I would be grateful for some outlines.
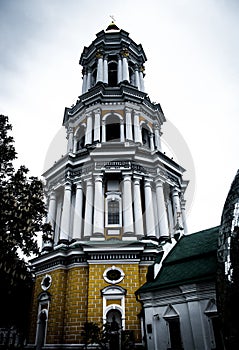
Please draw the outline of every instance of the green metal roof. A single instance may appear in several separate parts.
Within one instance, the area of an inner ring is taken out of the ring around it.
[[[137,293],[163,289],[188,283],[193,283],[205,280],[213,279],[216,277],[217,259],[217,246],[219,230],[219,226],[188,235],[183,236],[170,252],[164,261],[160,270],[154,281],[145,283],[137,292]]]

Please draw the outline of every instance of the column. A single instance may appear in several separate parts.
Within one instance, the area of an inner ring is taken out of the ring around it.
[[[90,178],[86,180],[86,193],[85,212],[84,233],[84,237],[87,237],[85,238],[92,236],[92,223],[93,205],[93,186],[92,181]]]
[[[82,71],[83,79],[82,90],[82,94],[86,92],[87,84],[87,76],[86,71],[84,68]]]
[[[101,116],[100,111],[101,113],[100,109],[97,109],[93,111],[94,113],[94,142],[100,142],[100,118]]]
[[[51,224],[52,230],[54,232],[56,217],[56,196],[55,191],[51,191],[53,192],[50,192],[49,201],[48,209],[47,222]]]
[[[186,202],[183,198],[181,201],[181,205],[182,221],[185,235],[186,234],[188,233],[187,223],[186,216]]]
[[[145,209],[146,229],[146,233],[147,237],[156,237],[155,226],[155,222],[153,206],[153,202],[152,193],[151,184],[149,179],[145,179],[144,187],[145,197]]]
[[[140,91],[140,80],[138,67],[136,65],[135,72],[135,85]]]
[[[129,74],[128,61],[127,57],[123,57],[123,63],[122,61],[123,68],[122,66],[123,70],[122,68],[123,74],[122,74],[123,76],[123,81],[128,81],[129,83]]]
[[[64,194],[63,205],[61,222],[60,239],[61,240],[68,240],[69,238],[70,223],[71,211],[71,194],[72,186],[70,182],[67,182],[65,185]]]
[[[168,220],[169,222],[169,233],[172,238],[174,231],[174,219],[173,215],[172,202],[170,198],[168,198],[167,203]]]
[[[97,72],[96,83],[99,82],[103,82],[104,78],[103,62],[103,57],[101,56],[99,56],[97,66]]]
[[[154,130],[155,132],[155,143],[156,149],[160,150],[161,152],[161,145],[160,132],[159,127],[160,126],[156,125]]]
[[[153,151],[154,151],[155,148],[154,145],[153,133],[150,133],[149,137],[150,139],[150,150]]]
[[[134,188],[133,186],[133,190],[134,210],[134,214],[135,230],[135,234],[138,236],[143,236],[144,234],[143,222],[142,209],[141,197],[140,186],[140,182],[141,178],[137,177],[136,176],[133,180]]]
[[[124,134],[124,120],[121,120],[120,123],[120,142],[124,142],[125,139]]]
[[[106,131],[105,120],[102,120],[102,142],[106,142]]]
[[[85,136],[85,145],[93,144],[92,143],[92,114],[89,114],[87,117],[86,135]]]
[[[86,91],[88,91],[91,87],[92,81],[91,83],[92,78],[91,75],[91,71],[88,67],[87,75],[86,86]]]
[[[138,142],[142,144],[142,135],[139,123],[139,112],[135,111],[134,118],[134,136],[135,140],[133,141]]]
[[[131,140],[131,141],[133,140],[132,127],[132,118],[131,113],[132,109],[128,108],[125,109],[126,115],[126,140]]]
[[[75,208],[74,215],[73,230],[73,234],[72,238],[76,240],[82,238],[82,216],[83,198],[83,190],[81,181],[76,184],[76,189]]]
[[[121,82],[123,78],[122,71],[122,61],[121,57],[118,57],[118,63],[117,78],[117,83],[120,83]]]
[[[68,141],[67,146],[67,151],[68,153],[73,151],[73,128],[71,127],[69,127],[67,133],[67,137]]]
[[[144,80],[143,73],[144,69],[142,66],[139,73],[140,83],[140,89],[143,93],[145,91]]]
[[[108,84],[108,59],[106,56],[104,59],[103,75],[103,82],[107,84]]]
[[[157,179],[156,182],[156,194],[157,202],[158,214],[159,228],[160,234],[160,238],[168,238],[169,236],[169,231],[167,215],[166,209],[165,202],[163,187],[163,182],[159,179]]]
[[[132,202],[132,198],[131,179],[131,175],[125,174],[123,176],[123,218],[124,222],[123,224],[124,230],[124,234],[131,234],[134,232],[133,225],[133,219]]]
[[[180,205],[179,192],[177,188],[174,188],[172,192],[173,207],[174,211],[174,219],[175,227],[179,229],[183,229],[182,218],[181,206]]]
[[[93,233],[96,234],[104,235],[104,201],[102,179],[102,175],[97,175],[95,178],[95,186],[94,205],[94,218]]]

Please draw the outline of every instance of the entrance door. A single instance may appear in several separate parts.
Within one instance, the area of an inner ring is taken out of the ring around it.
[[[39,318],[38,329],[37,337],[36,350],[41,350],[43,345],[44,345],[45,339],[46,328],[46,324],[47,316],[45,310],[41,311]]]
[[[107,314],[107,324],[111,325],[110,326],[110,350],[119,350],[120,348],[121,337],[119,336],[121,335],[122,321],[121,313],[119,310],[111,309]]]

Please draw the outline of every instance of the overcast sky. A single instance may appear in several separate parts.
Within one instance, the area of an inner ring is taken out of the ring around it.
[[[26,165],[33,175],[41,176],[45,167],[64,153],[64,143],[59,135],[63,135],[61,126],[65,106],[71,106],[81,93],[81,68],[78,63],[83,47],[89,45],[95,38],[95,34],[108,26],[111,20],[110,15],[114,15],[118,26],[130,33],[130,37],[138,44],[142,44],[147,57],[145,82],[146,90],[152,100],[160,103],[167,120],[163,129],[163,139],[166,151],[171,151],[175,159],[187,170],[183,177],[191,181],[188,191],[188,224],[190,233],[219,224],[222,210],[229,188],[238,168],[238,158],[239,140],[238,135],[239,97],[239,0],[123,0],[119,1],[97,0],[0,0],[0,113],[8,115],[13,126],[13,134],[20,164]]]

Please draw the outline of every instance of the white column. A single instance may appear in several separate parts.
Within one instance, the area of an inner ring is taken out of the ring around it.
[[[92,114],[89,114],[87,117],[86,135],[85,136],[85,145],[93,144],[92,143]]]
[[[135,234],[138,236],[143,236],[144,234],[143,222],[142,209],[141,197],[140,186],[140,178],[136,178],[136,176],[133,181],[134,186],[133,189],[134,211],[135,232]]]
[[[140,89],[143,93],[145,90],[144,81],[143,74],[142,70],[141,69],[139,73],[140,83]]]
[[[163,183],[160,179],[156,180],[156,194],[157,200],[158,216],[159,228],[160,234],[160,238],[168,238],[169,236],[169,231],[167,215],[165,201],[163,189]]]
[[[104,83],[108,84],[108,60],[106,56],[104,59],[104,64],[103,79]]]
[[[50,194],[49,198],[48,213],[47,218],[47,222],[51,224],[52,230],[53,231],[54,231],[56,218],[56,196],[55,191],[52,191]]]
[[[67,146],[67,151],[68,153],[73,151],[73,128],[71,127],[69,127],[67,133],[67,137],[68,141]]]
[[[127,57],[123,57],[123,81],[128,81],[129,83],[129,73],[128,62]]]
[[[172,196],[174,212],[174,219],[175,227],[178,224],[180,228],[183,228],[182,217],[181,207],[180,205],[179,192],[177,188],[174,188],[172,192]]]
[[[85,212],[84,233],[84,237],[88,237],[92,236],[92,223],[93,205],[93,186],[92,181],[91,179],[87,179],[86,182],[86,193]]]
[[[182,220],[184,231],[185,235],[186,233],[187,235],[188,231],[186,216],[186,202],[183,198],[183,200],[181,200],[181,208],[182,216]]]
[[[139,74],[138,67],[136,67],[135,72],[135,85],[140,91],[140,79]]]
[[[131,175],[125,174],[127,175],[123,175],[123,216],[124,224],[123,222],[124,230],[124,234],[130,234],[134,232],[133,225],[133,217],[132,202],[132,198],[131,179]]]
[[[122,61],[121,57],[118,58],[118,62],[117,77],[117,83],[120,83],[121,82],[123,78],[122,71]]]
[[[106,129],[105,120],[102,120],[102,142],[106,142]]]
[[[167,210],[168,214],[169,228],[169,232],[170,236],[173,236],[174,230],[174,219],[173,215],[172,202],[170,198],[167,201]]]
[[[95,186],[94,205],[94,220],[93,233],[96,234],[104,235],[104,201],[102,179],[102,175],[97,175],[95,178]]]
[[[97,68],[97,72],[96,83],[99,82],[103,82],[104,78],[103,63],[103,58],[102,56],[98,58]]]
[[[96,141],[100,142],[100,118],[101,116],[100,111],[101,113],[100,109],[97,109],[93,111],[94,113],[94,139],[95,143]]]
[[[82,73],[83,75],[82,91],[82,94],[86,92],[87,86],[87,75],[85,70],[83,69]]]
[[[83,190],[81,181],[76,184],[76,189],[75,208],[74,215],[73,230],[73,234],[72,238],[77,240],[82,238],[82,216],[83,198]]]
[[[131,140],[131,141],[133,140],[132,127],[132,120],[131,113],[132,109],[128,108],[125,109],[126,115],[126,140]]]
[[[160,132],[159,128],[156,124],[155,129],[155,143],[156,149],[160,150],[161,152],[161,145]]]
[[[120,142],[124,142],[125,138],[124,133],[124,120],[123,120],[121,121],[120,122]]]
[[[151,132],[149,136],[150,138],[150,150],[153,151],[154,151],[155,147],[154,146],[154,142],[153,135]]]
[[[142,135],[139,123],[139,112],[136,112],[135,110],[134,119],[134,134],[135,142],[138,142],[142,144]]]
[[[69,238],[70,223],[71,211],[71,192],[72,186],[69,182],[65,184],[64,194],[63,205],[62,216],[61,221],[60,240],[68,240]]]
[[[92,70],[88,69],[87,76],[86,87],[86,91],[88,91],[91,87],[91,85],[92,81],[91,83],[92,78],[91,75],[91,71]]]
[[[152,192],[151,185],[149,179],[145,179],[144,189],[145,193],[145,209],[146,229],[146,233],[147,237],[156,237],[155,226],[155,222],[153,206]]]

